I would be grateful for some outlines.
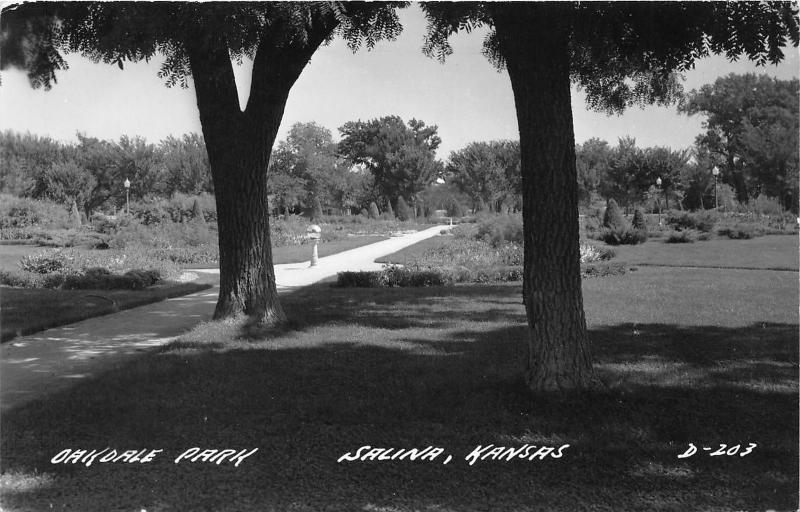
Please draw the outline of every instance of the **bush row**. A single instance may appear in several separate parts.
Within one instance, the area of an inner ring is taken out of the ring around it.
[[[5,271],[0,275],[0,279],[4,285],[37,288],[90,289],[110,289],[114,288],[135,289],[145,288],[163,280],[177,278],[180,274],[180,270],[174,263],[153,257],[147,247],[132,247],[123,252],[113,250],[87,253],[71,249],[46,250],[20,259],[18,271]]]
[[[464,267],[451,267],[422,269],[393,266],[389,266],[379,271],[360,271],[340,272],[337,276],[337,281],[334,286],[341,287],[375,288],[382,287],[411,287],[448,286],[458,283],[476,283],[480,284],[504,282],[518,282],[523,280],[523,268],[519,266],[510,266],[481,269],[471,269]],[[625,274],[626,268],[623,263],[599,262],[581,265],[581,276],[585,278],[602,277]]]
[[[21,271],[8,271],[0,270],[0,283],[8,286],[28,288],[55,288],[67,290],[86,289],[118,289],[139,290],[154,285],[162,280],[158,272],[154,270],[145,270],[137,269],[128,271],[123,274],[113,274],[104,268],[91,268],[80,274],[49,273],[45,274]]]

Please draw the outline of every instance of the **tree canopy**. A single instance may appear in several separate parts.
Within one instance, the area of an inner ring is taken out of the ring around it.
[[[473,209],[477,209],[480,201],[493,211],[500,212],[503,208],[512,209],[522,202],[516,199],[521,194],[519,169],[520,163],[519,144],[515,141],[494,141],[490,142],[473,142],[460,150],[452,152],[445,168],[446,180],[455,184],[463,192],[471,197]]]
[[[765,75],[746,74],[742,75],[730,74],[689,93],[679,110],[689,115],[701,114],[707,116],[703,125],[707,132],[698,136],[696,144],[710,152],[721,171],[722,181],[735,187],[739,200],[744,203],[762,193],[781,199],[785,207],[797,210],[798,160],[800,153],[798,138],[800,82],[796,79],[788,81],[775,79]]]
[[[435,125],[427,126],[423,121],[412,119],[406,124],[399,116],[386,116],[378,119],[348,122],[338,129],[343,137],[339,144],[339,153],[353,163],[366,167],[373,175],[378,192],[389,202],[394,202],[398,197],[402,196],[413,201],[417,194],[440,176],[443,168],[441,163],[436,158],[435,152],[441,142]]]

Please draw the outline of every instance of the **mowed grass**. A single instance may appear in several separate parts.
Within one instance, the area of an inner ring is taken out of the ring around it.
[[[652,239],[641,245],[613,246],[617,254],[616,260],[624,261],[630,264],[649,265],[763,269],[798,270],[798,260],[799,244],[797,235],[770,235],[747,240],[733,240],[722,238],[685,244],[666,244],[663,239]]]
[[[0,287],[0,323],[2,327],[2,342],[8,341],[18,336],[30,334],[46,329],[159,301],[196,292],[211,287],[211,284],[193,283],[167,283],[142,290],[81,290],[33,289],[12,288],[4,286]]]
[[[380,263],[406,265],[410,262],[412,262],[429,250],[434,250],[445,246],[453,241],[453,236],[449,235],[442,235],[429,238],[390,254],[376,259],[375,262]]]
[[[643,267],[625,275],[584,281],[584,294],[597,371],[607,387],[581,396],[529,395],[521,379],[527,333],[520,284],[414,289],[337,289],[319,285],[283,297],[291,326],[256,338],[238,338],[245,328],[235,323],[207,324],[164,349],[46,399],[7,412],[0,418],[2,507],[8,511],[53,509],[94,510],[305,510],[432,511],[493,510],[795,510],[798,504],[797,279],[782,272]],[[64,448],[100,449],[120,450],[163,449],[149,464],[52,465],[49,460]],[[440,446],[452,460],[340,462],[336,459],[365,445],[401,448]],[[570,445],[560,459],[500,461],[486,459],[469,466],[465,458],[477,445],[520,447],[527,443],[538,447]],[[180,453],[189,448],[260,450],[236,467],[227,464],[172,462]],[[701,448],[757,444],[751,455],[712,457]],[[678,459],[691,442],[701,449],[692,458]]]
[[[323,241],[318,244],[318,257],[324,257],[360,247],[385,240],[390,236],[378,235],[366,235],[364,236],[355,236],[333,241]],[[303,245],[295,246],[286,246],[273,248],[273,260],[274,264],[297,263],[310,260],[313,246],[311,243]]]
[[[769,235],[748,240],[732,240],[723,238],[686,244],[668,244],[662,239],[654,238],[643,244],[635,245],[610,246],[596,240],[593,243],[611,248],[616,254],[614,261],[621,261],[633,265],[653,265],[660,266],[759,269],[788,270],[798,270],[798,256],[800,249],[797,235]],[[418,258],[427,251],[445,246],[452,241],[452,237],[440,236],[428,239],[376,260],[380,263],[394,263],[403,265]]]

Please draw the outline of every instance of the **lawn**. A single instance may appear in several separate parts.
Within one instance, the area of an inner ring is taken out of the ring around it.
[[[364,236],[355,236],[329,242],[323,242],[318,244],[318,256],[323,257],[335,254],[385,240],[390,236],[378,235],[366,235]],[[304,245],[286,246],[273,248],[273,258],[274,264],[296,263],[310,260],[313,245],[309,244]]]
[[[388,239],[390,237],[383,235],[366,235],[364,236],[354,236],[334,241],[318,243],[318,257],[323,257],[349,250]],[[0,245],[0,270],[20,270],[16,263],[23,257],[50,249],[33,245]],[[274,264],[297,263],[309,260],[311,256],[312,244],[299,245],[276,247],[272,248]],[[183,265],[187,268],[208,268],[210,264],[204,263]],[[81,251],[90,251],[92,250],[80,248]]]
[[[585,280],[584,298],[597,369],[607,387],[581,396],[530,396],[520,377],[526,329],[519,284],[413,289],[337,289],[318,284],[282,298],[292,325],[257,339],[236,339],[241,329],[234,324],[209,324],[160,351],[43,400],[11,410],[0,419],[2,508],[9,511],[70,508],[76,510],[366,510],[370,511],[535,510],[795,510],[798,504],[797,289],[785,272],[644,267],[622,276]],[[163,449],[151,463],[52,464],[49,460],[64,449],[106,449],[118,450]],[[445,453],[432,461],[336,461],[363,446],[403,448],[443,447]],[[509,447],[566,447],[561,458],[466,461],[477,445]],[[258,450],[236,467],[227,463],[173,462],[186,448]],[[714,456],[702,448],[728,446],[757,444],[749,455]],[[696,455],[679,460],[691,442],[700,448]]]
[[[34,333],[42,330],[155,302],[174,297],[190,294],[210,287],[210,284],[192,283],[167,283],[142,290],[81,290],[29,289],[0,287],[0,323],[2,327],[2,343],[19,336]]]
[[[436,249],[445,246],[453,241],[453,237],[448,235],[443,236],[437,236],[429,238],[407,247],[389,255],[376,259],[376,263],[390,263],[394,264],[405,265],[410,261],[414,260],[430,249]]]
[[[722,238],[686,244],[672,244],[664,243],[663,239],[654,239],[640,245],[613,246],[617,254],[617,260],[624,261],[630,264],[649,265],[713,267],[732,268],[798,270],[798,237],[794,235],[769,235],[748,240],[733,240]]]
[[[610,246],[598,241],[593,243],[611,248],[616,254],[614,261],[622,261],[631,265],[651,265],[662,266],[789,270],[798,270],[798,236],[782,235],[769,235],[748,240],[717,239],[686,244],[667,244],[661,239],[653,239],[641,245],[632,245]],[[430,249],[435,249],[446,245],[452,241],[451,237],[441,236],[428,239],[376,260],[380,263],[389,263],[404,264],[408,261],[412,261]]]

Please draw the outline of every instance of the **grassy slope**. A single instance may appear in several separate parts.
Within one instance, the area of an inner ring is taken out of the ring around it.
[[[34,333],[48,328],[76,322],[84,319],[108,314],[178,296],[185,295],[211,287],[211,284],[189,283],[171,283],[137,291],[125,290],[76,290],[24,289],[5,287],[0,287],[0,324],[2,324],[2,342],[8,341],[17,336]]]
[[[60,394],[2,415],[2,499],[5,510],[39,510],[47,508],[150,510],[473,510],[715,510],[793,509],[797,508],[797,283],[782,272],[646,268],[621,276],[585,281],[584,296],[598,370],[610,388],[582,397],[528,396],[519,377],[524,354],[525,319],[518,285],[415,289],[333,289],[317,286],[286,297],[284,304],[294,325],[261,341],[235,340],[237,326],[217,324],[195,332],[183,342]],[[151,465],[102,464],[89,467],[49,464],[49,459],[64,448],[105,448],[165,450]],[[442,446],[454,458],[448,465],[410,461],[336,463],[338,457],[363,445],[394,447]],[[540,461],[483,461],[469,467],[463,457],[478,444],[570,446],[563,458]],[[181,450],[191,447],[261,449],[240,466],[172,463]],[[701,446],[755,442],[759,445],[750,456],[677,458],[691,443]]]

